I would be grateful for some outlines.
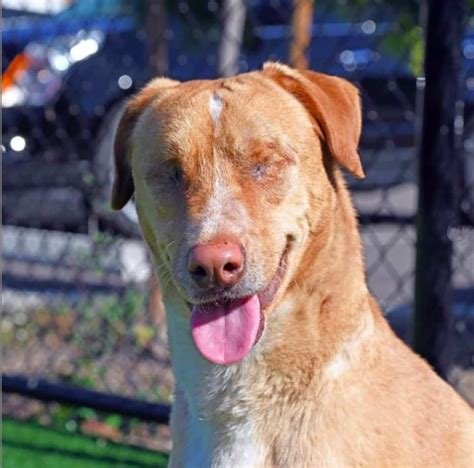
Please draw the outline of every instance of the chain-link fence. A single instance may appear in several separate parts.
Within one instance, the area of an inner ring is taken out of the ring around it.
[[[294,14],[302,4],[274,0],[186,2],[99,0],[79,0],[75,2],[45,2],[42,13],[29,11],[43,2],[9,1],[3,5],[2,95],[3,117],[3,309],[3,373],[66,383],[143,400],[169,402],[173,388],[159,288],[153,281],[147,252],[140,239],[133,204],[120,213],[111,212],[108,200],[112,175],[110,160],[114,131],[125,99],[158,73],[180,80],[215,77],[260,68],[264,60],[294,61],[304,58],[311,69],[345,77],[360,87],[364,126],[360,150],[367,178],[359,181],[348,180],[360,217],[369,286],[399,333],[407,337],[413,307],[417,201],[417,152],[422,78],[423,42],[417,2],[331,1],[304,2],[307,9]],[[474,404],[474,270],[474,16],[471,12],[462,45],[462,98],[458,117],[461,123],[463,178],[460,223],[448,233],[453,245],[453,351],[449,376],[461,392]],[[167,448],[167,428],[93,411],[6,394],[3,401],[4,414],[17,418],[33,418],[44,424],[58,424],[107,437],[120,438],[158,448]]]

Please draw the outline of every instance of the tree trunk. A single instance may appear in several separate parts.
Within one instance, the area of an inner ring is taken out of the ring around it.
[[[150,51],[150,66],[153,76],[164,76],[168,74],[168,58],[167,41],[165,35],[167,21],[166,2],[165,0],[147,0],[146,28],[147,38]]]

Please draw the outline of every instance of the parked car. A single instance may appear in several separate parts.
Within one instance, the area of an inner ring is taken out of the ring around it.
[[[119,112],[124,98],[144,84],[149,77],[147,69],[148,56],[143,33],[136,29],[133,19],[129,17],[72,19],[64,14],[53,16],[15,18],[13,25],[5,20],[3,35],[5,61],[9,63],[2,80],[4,193],[3,206],[5,223],[84,232],[90,229],[91,222],[100,223],[109,219],[106,201],[110,187],[110,169],[104,166],[104,156],[101,148],[103,138],[114,138],[108,135],[110,123]],[[126,214],[111,218],[115,229],[136,232],[135,223],[127,219]],[[18,52],[13,46],[21,42],[24,48]]]

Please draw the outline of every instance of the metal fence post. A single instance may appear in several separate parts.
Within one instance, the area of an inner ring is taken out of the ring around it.
[[[457,222],[460,198],[461,150],[459,143],[459,119],[457,102],[460,98],[461,56],[460,48],[463,36],[466,12],[466,0],[428,0],[425,54],[425,70],[426,84],[424,94],[423,119],[419,151],[419,188],[417,222],[417,246],[416,257],[414,334],[413,339],[414,349],[426,359],[442,377],[446,378],[449,350],[449,335],[451,320],[451,305],[452,243],[449,237],[449,231]]]

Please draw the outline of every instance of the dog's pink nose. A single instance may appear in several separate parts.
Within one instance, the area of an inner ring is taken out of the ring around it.
[[[240,245],[234,241],[228,240],[219,240],[219,242],[210,243],[205,245],[198,245],[191,250],[188,260],[188,270],[196,284],[202,288],[209,288],[217,286],[229,287],[238,283],[242,276],[244,271],[244,258]]]

